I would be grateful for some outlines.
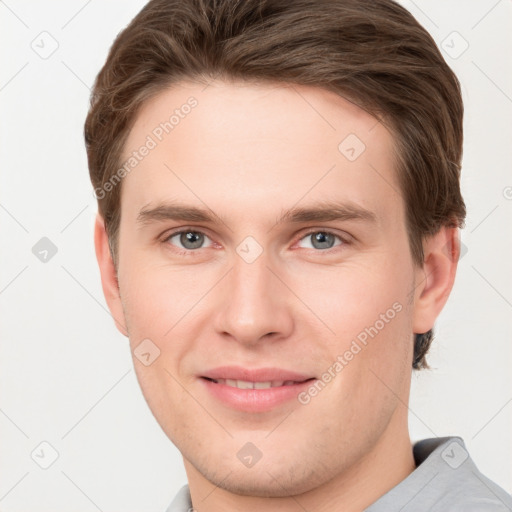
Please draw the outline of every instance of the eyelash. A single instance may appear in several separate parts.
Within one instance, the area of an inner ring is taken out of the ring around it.
[[[332,231],[324,229],[312,228],[298,238],[294,244],[302,240],[308,236],[315,233],[321,233],[333,236],[341,241],[342,243],[328,249],[307,249],[319,253],[326,253],[331,254],[331,252],[350,244],[348,237],[344,237]],[[168,243],[170,239],[177,235],[190,232],[200,234],[210,238],[207,234],[202,231],[196,229],[190,228],[180,228],[180,229],[167,234],[163,238],[162,243],[168,245],[173,245]],[[203,248],[193,249],[183,249],[173,246],[172,250],[180,255],[189,256]]]

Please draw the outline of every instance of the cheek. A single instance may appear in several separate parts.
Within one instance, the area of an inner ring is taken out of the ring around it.
[[[206,284],[212,281],[196,270],[183,269],[175,270],[167,266],[139,263],[130,267],[126,264],[124,274],[120,276],[120,288],[126,322],[128,327],[130,346],[139,383],[145,398],[156,417],[162,420],[168,412],[168,396],[173,396],[172,403],[177,405],[185,398],[183,389],[175,380],[183,381],[183,363],[188,354],[193,353],[197,345],[195,333],[204,325],[204,320],[201,316],[205,302],[200,302],[208,290]],[[137,354],[142,352],[143,343],[149,344],[149,351],[159,355],[150,366],[146,366],[137,359]]]
[[[132,334],[147,336],[151,333],[155,337],[163,339],[177,325],[182,321],[186,321],[185,317],[201,299],[205,292],[204,280],[200,278],[201,274],[197,270],[193,272],[185,269],[174,270],[168,267],[139,264],[139,265],[126,266],[126,272],[120,276],[120,291],[128,327]]]
[[[312,313],[324,322],[326,328],[326,338],[349,341],[361,334],[362,339],[366,328],[375,334],[375,328],[379,333],[398,329],[407,316],[405,312],[412,279],[407,273],[405,261],[400,273],[393,274],[394,265],[384,265],[376,260],[374,264],[340,266],[336,268],[322,269],[302,273],[301,279],[291,278],[291,286],[309,307]]]
[[[377,257],[372,264],[354,265],[332,270],[319,281],[310,277],[303,287],[304,300],[331,330],[322,329],[325,335],[318,344],[318,351],[323,353],[326,363],[323,371],[334,373],[332,392],[341,397],[340,403],[354,405],[354,415],[358,409],[357,404],[366,403],[364,414],[371,415],[383,408],[381,404],[388,403],[389,407],[393,406],[395,393],[401,395],[404,391],[404,380],[410,372],[409,360],[412,360],[412,313],[409,302],[409,295],[412,279],[412,269],[408,270],[408,262],[404,260],[401,266],[395,261],[380,261]]]
[[[175,381],[177,373],[173,366],[169,365],[168,356],[163,352],[157,360],[147,367],[134,358],[134,365],[139,386],[146,402],[157,422],[163,427],[166,434],[175,444],[181,436],[177,433],[182,432],[181,438],[187,430],[186,426],[189,416],[185,411],[194,411],[194,404],[181,385]],[[184,411],[184,414],[176,414],[176,411]]]

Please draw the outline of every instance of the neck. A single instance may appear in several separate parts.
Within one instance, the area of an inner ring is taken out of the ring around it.
[[[296,512],[300,510],[314,510],[318,512],[331,512],[335,511],[352,512],[360,512],[371,504],[407,477],[415,468],[413,453],[407,426],[407,410],[404,406],[405,411],[397,411],[380,438],[356,463],[323,484],[303,494],[280,498],[269,498],[237,495],[214,485],[206,479],[186,460],[184,460],[193,506],[197,512],[233,512],[241,510],[245,512]]]

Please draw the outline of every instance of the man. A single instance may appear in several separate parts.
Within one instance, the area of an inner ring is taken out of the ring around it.
[[[463,109],[458,80],[446,64],[431,37],[406,10],[390,0],[284,1],[152,0],[117,38],[95,84],[85,132],[91,178],[99,206],[94,238],[105,297],[120,332],[129,337],[137,376],[148,405],[167,436],[182,453],[188,480],[167,511],[256,511],[512,510],[512,498],[477,470],[460,437],[433,438],[411,445],[407,421],[411,371],[425,367],[433,326],[453,287],[459,253],[458,229],[464,225],[465,207],[459,188]]]

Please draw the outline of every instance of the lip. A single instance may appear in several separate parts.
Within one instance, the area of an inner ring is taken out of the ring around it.
[[[210,394],[224,405],[243,412],[258,413],[270,411],[293,399],[299,404],[297,398],[300,392],[312,385],[315,380],[313,376],[277,368],[248,369],[234,366],[227,366],[206,371],[199,379]],[[207,379],[225,379],[242,380],[255,382],[278,381],[298,381],[293,384],[261,389],[241,389],[221,383],[216,383]]]
[[[207,377],[211,379],[228,379],[250,381],[256,382],[275,381],[294,381],[301,382],[314,377],[314,376],[274,367],[270,368],[252,369],[245,368],[238,366],[224,366],[208,370],[201,374],[201,377]]]

